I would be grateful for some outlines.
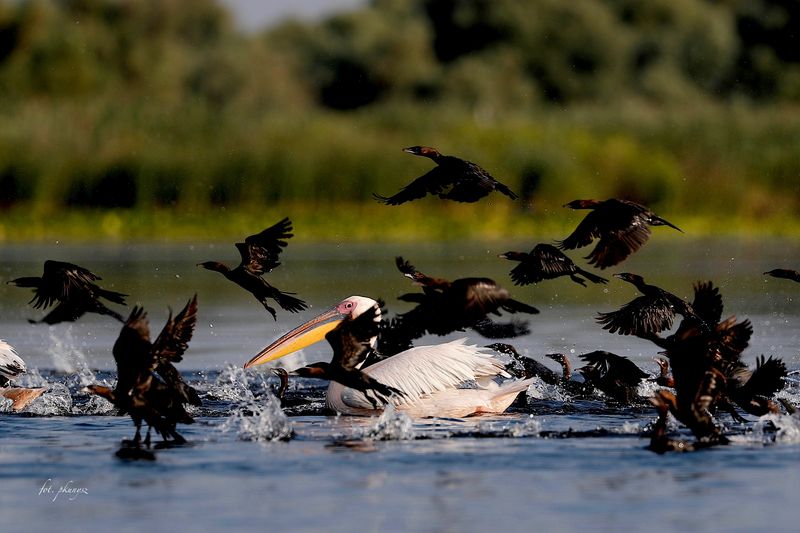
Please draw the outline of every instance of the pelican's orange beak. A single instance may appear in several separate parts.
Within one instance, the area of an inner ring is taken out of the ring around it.
[[[337,306],[295,328],[282,336],[257,354],[244,365],[245,369],[281,358],[324,339],[326,334],[337,327],[340,322],[346,318],[349,314],[341,312]]]

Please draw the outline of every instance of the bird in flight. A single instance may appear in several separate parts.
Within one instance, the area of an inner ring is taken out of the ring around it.
[[[417,178],[394,195],[389,197],[373,194],[375,199],[387,205],[398,205],[414,200],[420,199],[429,194],[438,196],[442,199],[471,203],[476,202],[493,191],[497,191],[514,200],[519,197],[505,185],[499,182],[481,167],[474,163],[452,156],[441,155],[435,148],[420,146],[414,146],[403,150],[404,152],[430,159],[438,165],[422,176]]]
[[[34,296],[30,301],[35,309],[46,309],[57,302],[56,307],[40,321],[28,320],[32,323],[46,323],[50,325],[66,321],[75,321],[87,312],[110,316],[121,322],[124,317],[107,307],[98,299],[103,298],[117,304],[125,305],[125,294],[103,289],[93,282],[103,279],[87,269],[71,263],[51,260],[46,260],[42,277],[27,277],[17,278],[8,282],[18,287],[34,288]]]
[[[280,265],[278,259],[281,252],[287,245],[286,239],[292,237],[292,224],[288,217],[257,234],[249,236],[242,242],[234,244],[241,254],[241,263],[233,269],[222,263],[215,261],[209,261],[197,264],[203,268],[221,273],[227,278],[251,293],[276,320],[276,310],[268,304],[270,299],[274,300],[282,309],[295,313],[308,308],[304,301],[294,297],[292,293],[281,291],[268,283],[263,276]]]

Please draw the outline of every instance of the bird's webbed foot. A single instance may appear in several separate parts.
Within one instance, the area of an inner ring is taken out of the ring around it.
[[[268,302],[262,301],[261,303],[270,314],[276,322],[277,320],[277,314],[274,308],[273,308],[266,303]]]

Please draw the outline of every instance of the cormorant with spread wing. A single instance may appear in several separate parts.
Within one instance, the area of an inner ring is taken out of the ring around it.
[[[569,276],[571,280],[585,287],[587,279],[593,283],[608,283],[607,279],[593,274],[576,266],[573,261],[557,248],[549,244],[541,243],[535,246],[532,251],[528,253],[511,251],[499,255],[500,258],[520,262],[520,264],[513,268],[510,273],[511,278],[515,285],[526,285],[563,276]]]
[[[136,426],[136,434],[133,440],[134,445],[139,445],[142,420],[149,425],[145,445],[150,443],[150,429],[155,429],[165,441],[171,440],[176,443],[182,443],[186,441],[176,430],[177,423],[192,423],[193,419],[185,409],[184,404],[200,405],[201,401],[196,391],[184,381],[174,364],[181,361],[193,334],[197,318],[197,302],[196,294],[174,318],[171,313],[164,327],[155,341],[151,343],[148,316],[142,307],[135,307],[125,323],[113,348],[113,353],[118,372],[117,385],[113,388],[97,385],[90,385],[87,390],[108,400],[121,410],[130,414]]]
[[[268,273],[281,264],[278,260],[280,252],[288,245],[285,239],[293,237],[291,221],[286,218],[257,234],[248,236],[243,243],[235,243],[242,259],[240,264],[233,269],[222,263],[214,261],[202,262],[198,266],[221,273],[227,278],[251,293],[266,309],[276,320],[276,311],[269,304],[269,299],[274,300],[282,309],[295,313],[307,308],[307,304],[290,293],[281,291],[271,285],[263,278],[264,274]]]
[[[507,196],[513,200],[519,197],[506,186],[499,182],[485,170],[476,164],[453,156],[446,156],[439,153],[436,149],[422,146],[415,146],[402,150],[407,153],[428,158],[435,162],[437,166],[422,176],[413,181],[391,197],[385,197],[373,193],[375,199],[387,205],[397,205],[410,201],[423,198],[428,194],[437,195],[441,198],[461,202],[476,202],[495,190]]]
[[[502,338],[519,336],[529,333],[526,324],[517,322],[497,323],[487,317],[491,314],[500,316],[500,312],[538,314],[537,308],[513,299],[508,291],[489,278],[462,278],[451,281],[441,278],[430,277],[420,272],[412,265],[401,257],[396,257],[396,264],[399,270],[416,284],[422,286],[423,293],[411,293],[400,296],[400,300],[418,304],[415,308],[397,316],[397,323],[392,326],[407,332],[411,338],[418,338],[427,333],[443,335],[469,328],[488,338]]]
[[[637,390],[640,382],[649,376],[629,359],[607,351],[598,350],[581,355],[580,358],[588,364],[578,370],[588,383],[601,391],[608,397],[617,402],[627,405],[634,401],[637,397]]]
[[[750,372],[741,360],[741,354],[748,345],[753,328],[748,319],[737,323],[735,315],[721,321],[723,306],[721,293],[710,281],[695,284],[695,295],[691,306],[698,320],[684,318],[675,333],[665,338],[653,334],[648,338],[663,348],[672,368],[675,393],[659,390],[660,400],[667,405],[677,419],[691,429],[697,438],[704,442],[713,443],[727,442],[710,415],[715,408],[725,409],[737,420],[743,420],[736,412],[731,401],[749,413],[759,415],[777,411],[777,404],[768,398],[782,387],[786,371],[785,365],[778,359],[759,359],[755,370]]]
[[[646,243],[651,233],[649,226],[668,226],[682,232],[678,227],[658,216],[644,206],[628,200],[610,199],[603,201],[588,199],[571,201],[563,206],[575,209],[588,209],[592,210],[579,224],[572,234],[557,244],[563,250],[580,248],[591,244],[594,239],[600,239],[588,257],[589,263],[603,269],[620,263]]]
[[[537,377],[545,383],[552,385],[559,385],[562,381],[562,374],[554,371],[531,357],[527,357],[520,354],[514,346],[504,343],[494,343],[485,347],[506,355],[510,357],[512,361],[505,366],[506,371],[515,376],[523,379],[527,379]]]
[[[675,314],[680,314],[686,319],[694,319],[705,328],[705,323],[695,312],[690,304],[669,292],[656,286],[647,284],[641,276],[629,273],[614,274],[614,276],[634,285],[642,294],[616,311],[605,313],[598,313],[597,321],[612,333],[618,333],[622,335],[634,335],[646,338],[672,327]]]
[[[30,301],[35,309],[45,309],[58,302],[57,306],[38,323],[56,324],[65,321],[75,321],[87,312],[110,316],[122,322],[124,317],[107,307],[98,298],[103,298],[118,304],[125,305],[125,294],[103,289],[93,282],[103,279],[87,269],[71,263],[52,260],[46,260],[42,277],[24,277],[15,279],[8,282],[19,287],[34,289],[34,296]],[[33,324],[38,321],[28,320]]]

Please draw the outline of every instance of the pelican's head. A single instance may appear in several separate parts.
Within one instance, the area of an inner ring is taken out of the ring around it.
[[[350,296],[337,304],[327,311],[315,317],[285,334],[262,350],[244,365],[245,369],[281,358],[324,339],[326,334],[334,329],[344,320],[357,317],[377,304],[375,300],[361,296]],[[377,318],[380,320],[380,313]]]

